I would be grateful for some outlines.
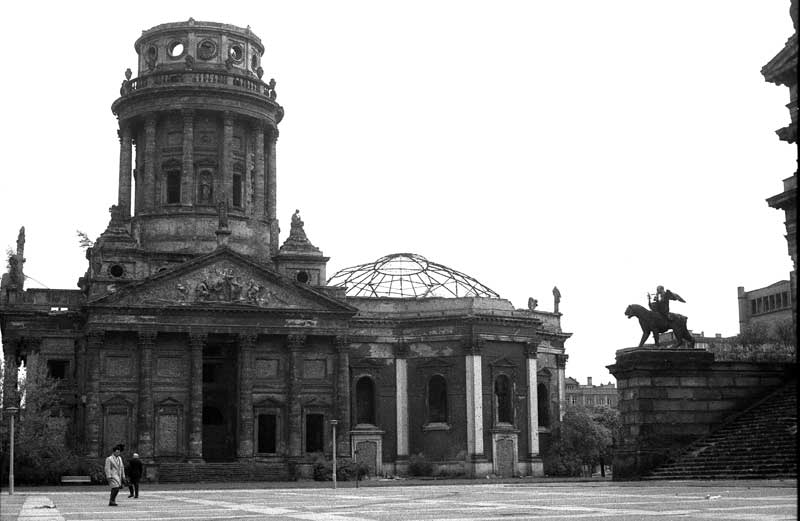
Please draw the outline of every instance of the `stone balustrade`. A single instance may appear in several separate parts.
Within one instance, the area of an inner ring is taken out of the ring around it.
[[[119,93],[123,97],[144,89],[170,86],[203,85],[204,87],[215,86],[237,90],[243,90],[261,95],[268,99],[275,100],[275,94],[274,83],[268,84],[258,79],[239,74],[215,70],[189,70],[185,71],[162,71],[132,79],[124,81]]]

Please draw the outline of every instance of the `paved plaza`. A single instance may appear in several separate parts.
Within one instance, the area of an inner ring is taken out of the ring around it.
[[[0,521],[47,521],[119,520],[130,521],[226,520],[313,521],[459,521],[599,519],[628,520],[656,519],[661,520],[745,520],[772,521],[797,519],[796,481],[615,483],[605,482],[529,482],[490,484],[450,484],[434,486],[370,486],[354,488],[352,483],[344,483],[338,488],[255,488],[252,483],[226,489],[209,486],[143,486],[140,499],[129,499],[126,494],[120,494],[117,508],[108,507],[108,490],[100,487],[33,489],[20,489],[11,497],[3,490]]]

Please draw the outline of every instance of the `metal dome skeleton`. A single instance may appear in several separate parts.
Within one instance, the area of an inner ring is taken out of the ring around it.
[[[497,293],[470,276],[448,267],[428,260],[420,255],[409,253],[397,253],[382,257],[375,261],[342,269],[328,280],[328,285],[342,287],[346,287],[346,296],[357,297],[386,297],[409,298],[444,297],[477,297],[500,298]]]

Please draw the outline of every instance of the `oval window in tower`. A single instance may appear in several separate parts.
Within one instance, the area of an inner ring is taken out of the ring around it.
[[[232,60],[236,62],[241,62],[244,56],[244,52],[243,48],[241,44],[232,44],[229,49],[229,55]]]
[[[171,58],[175,59],[179,58],[183,55],[185,50],[185,44],[181,41],[177,40],[171,42],[167,47],[168,54]]]

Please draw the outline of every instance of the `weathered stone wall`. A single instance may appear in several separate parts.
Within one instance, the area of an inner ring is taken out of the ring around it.
[[[609,366],[609,370],[617,378],[622,431],[615,449],[614,462],[614,479],[639,478],[696,440],[708,434],[732,414],[744,409],[779,386],[794,365],[774,362],[716,361],[713,353],[704,350],[662,349],[644,347],[617,351],[616,364]]]

